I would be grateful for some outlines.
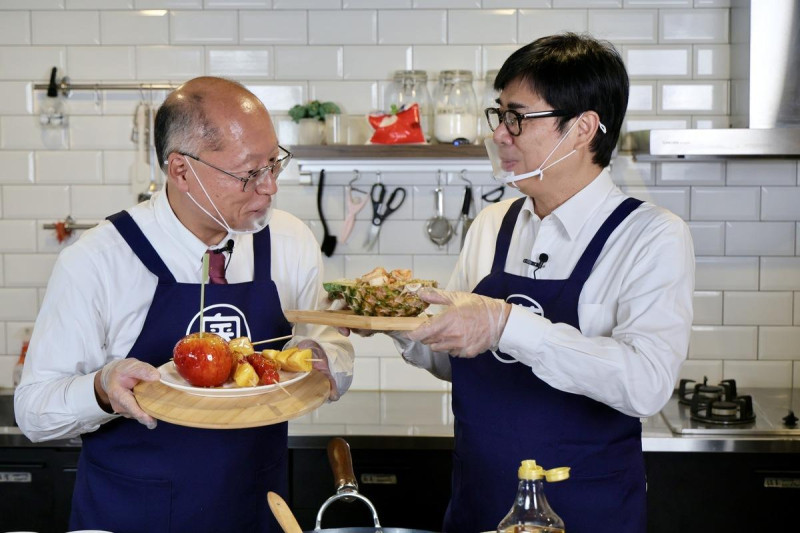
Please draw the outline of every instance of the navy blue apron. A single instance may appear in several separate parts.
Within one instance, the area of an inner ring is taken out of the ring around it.
[[[451,357],[453,408],[455,419],[452,495],[445,518],[444,530],[449,533],[467,533],[493,530],[511,508],[518,484],[517,471],[521,460],[534,459],[546,469],[564,466],[571,467],[569,480],[545,484],[545,492],[552,507],[563,520],[568,533],[644,533],[646,520],[645,481],[640,421],[585,396],[559,391],[538,378],[529,367],[500,352],[488,351],[473,358]],[[579,329],[578,304],[581,291],[609,235],[642,202],[632,198],[625,199],[600,227],[567,280],[537,280],[504,272],[510,241],[524,198],[512,203],[504,218],[498,235],[491,273],[478,283],[473,292],[528,307],[555,323],[566,323]]]
[[[70,529],[104,529],[115,533],[172,532],[281,532],[268,507],[266,497],[268,490],[287,496],[287,423],[249,429],[223,430],[189,428],[160,421],[153,431],[135,421],[121,417],[103,425],[95,432],[84,434],[72,505]],[[199,330],[199,284],[177,282],[155,250],[126,211],[108,217],[142,262],[159,280],[142,331],[127,356],[139,359],[158,367],[170,360],[175,343],[186,334]],[[253,236],[255,276],[253,282],[205,286],[204,328],[228,339],[243,335],[253,339],[265,339],[291,334],[291,327],[283,315],[276,286],[270,275],[270,233],[268,228]]]

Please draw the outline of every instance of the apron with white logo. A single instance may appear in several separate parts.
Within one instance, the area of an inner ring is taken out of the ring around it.
[[[170,532],[280,532],[268,508],[266,497],[268,490],[287,496],[287,424],[231,430],[189,428],[160,421],[153,431],[134,420],[119,418],[101,426],[96,432],[84,434],[73,499],[70,529],[104,529],[115,533]],[[177,282],[155,250],[127,212],[123,211],[109,218],[142,262],[159,280],[141,332],[127,356],[144,361],[156,367],[170,361],[174,344],[185,335],[199,330],[200,284]],[[239,336],[246,336],[254,340],[271,338],[291,334],[291,326],[284,317],[275,283],[271,280],[270,257],[270,232],[268,227],[253,236],[255,276],[252,282],[205,286],[204,330],[219,334],[227,340]]]
[[[534,459],[546,469],[564,466],[571,467],[570,478],[562,482],[545,484],[545,492],[553,510],[565,521],[566,531],[573,533],[644,533],[646,519],[645,476],[639,419],[625,415],[588,397],[557,390],[538,378],[529,367],[500,352],[488,351],[473,358],[451,357],[453,408],[455,419],[455,441],[453,461],[453,493],[445,518],[445,531],[449,533],[467,533],[493,530],[511,508],[518,484],[517,471],[521,460]],[[612,232],[642,202],[632,198],[625,199],[600,227],[568,278],[559,280],[537,280],[504,272],[510,241],[524,198],[513,202],[504,218],[498,235],[492,270],[474,289],[475,293],[531,308],[554,323],[566,323],[579,329],[578,304],[581,291],[602,249]]]

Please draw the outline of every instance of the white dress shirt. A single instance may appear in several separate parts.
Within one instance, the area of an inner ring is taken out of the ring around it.
[[[41,309],[37,317],[20,384],[15,393],[15,411],[19,427],[33,441],[67,438],[93,431],[116,416],[107,413],[99,407],[94,394],[94,374],[107,363],[126,356],[140,334],[157,286],[157,279],[141,262],[111,223],[104,221],[62,252],[55,264]],[[271,276],[277,287],[282,309],[322,309],[328,307],[326,294],[322,287],[323,267],[317,241],[304,223],[289,213],[274,209],[269,226],[271,235]],[[208,247],[181,224],[174,214],[164,192],[157,192],[151,199],[130,209],[130,214],[158,253],[178,282],[200,284],[202,280],[202,259]],[[318,342],[326,352],[339,392],[344,393],[351,385],[354,358],[353,345],[333,328],[306,324],[296,324],[288,348],[307,338]],[[226,272],[228,283],[251,282],[254,275],[252,235],[228,235],[221,244],[233,238],[234,246]]]
[[[499,349],[530,368],[535,375],[556,389],[587,396],[632,416],[650,416],[658,412],[670,397],[681,365],[686,358],[693,314],[694,254],[689,228],[677,215],[646,202],[625,219],[610,236],[580,294],[578,309],[580,330],[563,323],[553,323],[523,307],[514,304],[499,343]],[[536,272],[536,279],[566,279],[603,222],[626,197],[614,184],[605,170],[587,186],[543,219],[534,214],[532,198],[526,199],[514,229],[504,271],[532,278],[535,267],[523,263],[523,258],[537,261],[541,253],[549,255],[546,264]],[[474,220],[447,289],[470,292],[491,270],[497,236],[512,199],[485,208]],[[446,353],[432,353],[426,346],[396,337],[396,343],[409,363],[427,369],[442,379],[450,380],[450,362]]]

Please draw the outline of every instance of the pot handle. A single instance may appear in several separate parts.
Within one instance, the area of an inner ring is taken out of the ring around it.
[[[358,491],[358,486],[354,472],[349,444],[342,438],[337,437],[330,440],[327,447],[328,457],[334,477],[335,489],[338,495],[343,492]]]
[[[315,530],[320,530],[323,514],[329,505],[340,499],[346,502],[351,502],[357,499],[365,503],[371,511],[375,528],[381,527],[375,507],[369,499],[359,493],[352,462],[352,458],[349,445],[344,439],[337,437],[330,440],[327,447],[329,461],[334,475],[335,484],[337,493],[326,500],[320,508],[316,519]]]

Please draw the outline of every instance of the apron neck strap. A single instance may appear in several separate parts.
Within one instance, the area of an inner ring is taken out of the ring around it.
[[[269,224],[264,229],[258,232],[253,235],[254,275],[254,281],[266,281],[271,280],[271,237]]]
[[[106,218],[115,226],[115,227],[137,256],[147,268],[163,282],[176,282],[174,277],[144,234],[128,212],[124,210]]]
[[[591,241],[578,261],[570,276],[570,280],[578,283],[582,286],[591,274],[594,265],[609,237],[625,218],[642,204],[644,201],[630,197],[621,202],[603,223]]]
[[[509,208],[503,219],[498,235],[495,248],[494,258],[491,271],[493,273],[501,273],[504,271],[512,235],[518,216],[525,201],[526,197],[521,197],[513,202]]]

